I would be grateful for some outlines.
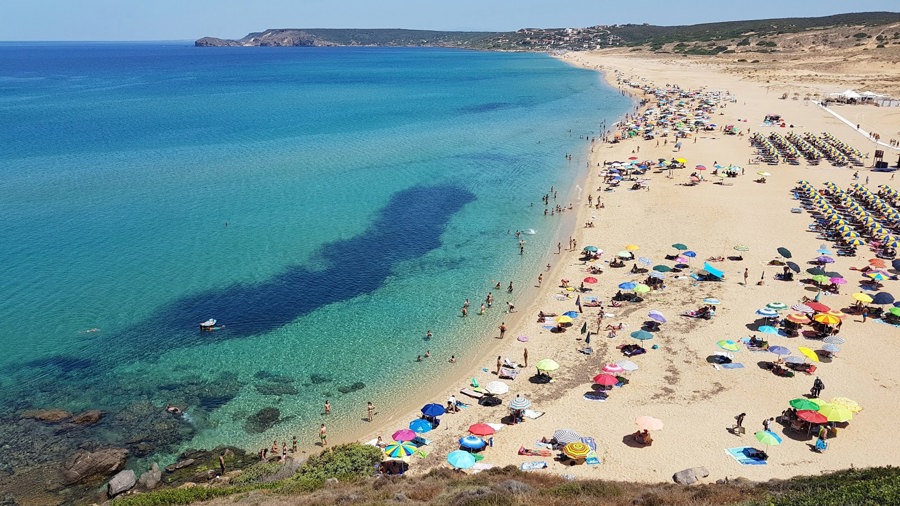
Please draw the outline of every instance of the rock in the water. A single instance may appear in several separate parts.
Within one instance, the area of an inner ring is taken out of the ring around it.
[[[193,465],[196,459],[188,458],[166,467],[166,472],[173,472],[176,470],[184,468]]]
[[[361,382],[356,382],[352,384],[344,386],[340,386],[336,389],[341,393],[346,394],[356,391],[361,390],[365,387],[365,383]]]
[[[244,426],[247,433],[260,433],[264,432],[275,425],[280,420],[280,411],[276,408],[272,407],[268,407],[262,409],[247,419]]]
[[[138,480],[138,484],[145,490],[152,490],[158,485],[161,479],[162,473],[157,463],[153,463],[150,470],[142,474]]]
[[[99,410],[90,410],[78,414],[73,417],[71,421],[72,423],[82,425],[92,425],[100,421],[103,416],[103,412]]]
[[[689,485],[697,482],[699,478],[707,477],[709,474],[708,470],[704,467],[696,467],[683,470],[678,472],[673,475],[673,480],[677,483],[684,485]]]
[[[82,450],[77,452],[64,464],[62,472],[64,484],[69,485],[87,481],[95,477],[105,477],[121,469],[128,454],[128,450],[121,448],[108,448],[91,452]]]
[[[25,411],[21,414],[21,418],[29,418],[41,421],[47,423],[58,423],[72,416],[70,412],[60,409],[34,409]]]
[[[113,497],[134,487],[137,482],[135,472],[129,469],[121,471],[114,476],[108,483],[108,496]]]

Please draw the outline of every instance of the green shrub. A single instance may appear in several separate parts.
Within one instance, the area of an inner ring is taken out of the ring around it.
[[[269,487],[256,485],[249,487],[235,487],[209,488],[200,486],[187,488],[165,489],[116,498],[111,502],[115,506],[164,506],[185,505],[197,502],[230,495]]]
[[[543,490],[542,495],[557,497],[573,498],[578,497],[605,498],[613,498],[621,496],[623,493],[621,487],[614,483],[597,480],[588,480],[584,481],[575,481],[564,483],[560,485]]]
[[[374,475],[374,466],[381,461],[383,455],[381,449],[374,446],[352,443],[345,445],[337,446],[328,451],[324,451],[317,456],[312,457],[300,468],[295,476],[315,480],[326,480],[330,478],[345,478],[369,476]]]
[[[866,33],[864,32],[860,32],[853,35],[854,38],[859,39],[869,38],[870,36]]]
[[[237,476],[232,480],[232,484],[237,485],[241,485],[253,483],[260,481],[263,478],[274,475],[283,468],[283,464],[276,462],[260,462],[242,470],[241,474]]]

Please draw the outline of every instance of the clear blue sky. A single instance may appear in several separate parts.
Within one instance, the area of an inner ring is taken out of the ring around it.
[[[527,27],[581,27],[601,24],[646,23],[661,25],[678,25],[720,21],[789,17],[820,16],[847,12],[898,11],[898,0],[511,0],[0,0],[0,41],[51,40],[191,40],[205,36],[239,38],[250,32],[273,28],[393,28],[488,31],[507,31]]]

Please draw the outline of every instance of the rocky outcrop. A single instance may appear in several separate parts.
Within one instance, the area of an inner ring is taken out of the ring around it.
[[[41,421],[47,423],[58,423],[72,416],[70,412],[60,409],[32,409],[22,412],[21,418],[29,418]]]
[[[336,44],[320,37],[298,29],[271,29],[263,32],[250,33],[242,39],[236,40],[221,39],[213,37],[204,37],[195,41],[195,47],[219,47],[242,46],[277,47],[309,47],[336,46]]]
[[[153,463],[150,470],[142,474],[138,480],[138,485],[145,490],[151,490],[157,487],[161,480],[162,472],[157,464]]]
[[[137,482],[135,472],[129,469],[121,471],[110,480],[108,484],[108,496],[113,497],[133,488]]]
[[[677,483],[684,485],[689,485],[697,482],[701,478],[709,476],[709,471],[704,467],[696,467],[683,470],[678,472],[673,475],[673,480]]]
[[[247,419],[244,425],[245,431],[252,434],[262,433],[277,424],[280,418],[280,411],[276,408],[272,407],[268,407],[262,409]]]
[[[204,37],[195,41],[195,47],[221,47],[238,46],[242,45],[236,41],[212,37]]]
[[[92,425],[100,421],[103,416],[103,412],[99,410],[89,410],[84,412],[83,412],[76,415],[71,419],[71,423],[82,425]]]
[[[124,464],[129,451],[123,448],[107,448],[91,452],[82,450],[75,453],[69,460],[64,463],[62,471],[63,483],[67,485],[87,482],[95,478],[105,477],[121,469]]]

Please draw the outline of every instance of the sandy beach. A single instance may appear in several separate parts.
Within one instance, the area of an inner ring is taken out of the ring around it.
[[[590,170],[574,213],[576,249],[549,252],[554,267],[543,275],[542,287],[529,289],[528,300],[520,298],[503,341],[494,337],[477,359],[464,354],[455,377],[444,378],[439,387],[424,386],[410,396],[410,405],[423,401],[444,404],[451,393],[469,406],[441,417],[440,427],[428,433],[427,457],[412,456],[410,472],[418,474],[436,467],[447,467],[446,458],[473,422],[507,422],[507,403],[517,395],[525,396],[543,416],[498,430],[480,465],[502,466],[543,460],[549,467],[538,471],[576,476],[649,482],[670,480],[673,472],[701,465],[711,471],[706,481],[737,477],[764,480],[852,467],[900,464],[900,442],[889,436],[897,410],[893,400],[900,378],[895,366],[897,327],[848,314],[839,334],[846,342],[830,363],[820,363],[815,374],[780,378],[756,364],[776,359],[775,354],[741,348],[732,355],[744,368],[718,369],[705,358],[720,349],[716,341],[759,335],[757,310],[776,300],[790,306],[817,294],[803,271],[790,282],[773,279],[783,268],[768,264],[779,257],[777,247],[786,247],[804,271],[825,242],[807,228],[815,221],[809,212],[791,213],[800,204],[791,191],[801,179],[819,188],[828,180],[847,190],[856,171],[874,192],[882,184],[894,185],[891,174],[869,170],[876,145],[866,132],[880,132],[882,141],[899,138],[900,108],[840,105],[831,108],[856,126],[847,124],[809,100],[779,98],[795,89],[817,89],[821,96],[844,90],[829,82],[766,83],[707,61],[638,57],[623,52],[568,53],[561,57],[570,64],[601,71],[611,85],[644,99],[644,93],[626,82],[663,88],[676,84],[686,90],[719,90],[733,98],[714,109],[719,128],[690,136],[676,152],[673,138],[592,143]],[[832,439],[825,453],[813,452],[814,438],[774,422],[771,429],[783,438],[783,444],[769,447],[767,465],[740,465],[725,449],[749,445],[766,449],[753,435],[767,418],[779,416],[791,400],[808,393],[817,375],[826,384],[821,398],[850,397],[864,408]],[[787,134],[792,128],[762,125],[766,114],[778,114],[797,132],[829,133],[868,156],[866,168],[819,166],[750,164],[756,150],[748,143],[751,132]],[[610,268],[607,263],[628,244],[640,247],[634,254],[661,265],[676,243],[683,243],[697,253],[689,271],[667,277],[664,289],[645,294],[643,302],[608,307],[619,283],[644,280],[648,274],[632,274],[632,260],[623,268]],[[640,370],[623,374],[630,381],[625,386],[612,388],[606,401],[586,400],[584,393],[596,393],[592,380],[604,364],[625,358],[617,345],[639,343],[628,334],[641,328],[653,309],[668,319],[644,346],[648,353],[632,358]],[[623,323],[625,328],[613,339],[597,326],[598,308],[586,307],[566,333],[552,333],[536,320],[539,311],[558,313],[574,310],[576,293],[560,287],[561,278],[578,286],[592,264],[604,270],[581,297],[598,297],[606,306],[602,325]],[[551,457],[522,456],[517,453],[564,427],[595,439],[600,465],[566,465]],[[596,192],[605,163],[632,157],[647,160],[686,158],[687,169],[647,171],[649,189],[632,190],[627,181],[611,191]],[[521,363],[526,346],[530,362],[509,385],[501,406],[486,407],[458,392],[474,379],[482,386],[494,380],[497,355]],[[849,295],[859,291],[860,271],[875,254],[863,245],[855,257],[836,256],[828,270],[840,272],[848,281],[837,295],[823,295],[820,301],[835,309],[849,308],[855,301]],[[379,415],[363,442],[380,435],[385,439],[419,415],[418,409],[405,413]],[[741,259],[713,263],[726,274],[722,281],[696,281],[686,274],[700,270],[706,257],[733,257],[739,244],[748,246]],[[647,414],[664,422],[650,447],[637,447],[631,440],[636,418]],[[707,296],[722,300],[712,320],[681,317],[679,313],[699,308]],[[536,362],[549,357],[560,364],[549,384],[532,383]],[[821,349],[821,341],[768,335],[770,345]],[[742,176],[720,180],[710,173],[715,163],[743,167]],[[605,252],[597,262],[580,261],[582,247],[593,244]],[[585,335],[578,332],[585,321],[591,333],[592,355],[581,353]],[[701,183],[687,187],[695,165],[708,166]],[[741,437],[728,430],[742,411],[747,433]],[[899,150],[881,145],[889,162],[895,165]],[[724,135],[721,125],[736,125],[741,135]],[[899,281],[888,280],[881,291],[896,292]],[[588,195],[603,202],[603,209],[588,207]],[[761,170],[771,173],[765,184],[755,182]]]

